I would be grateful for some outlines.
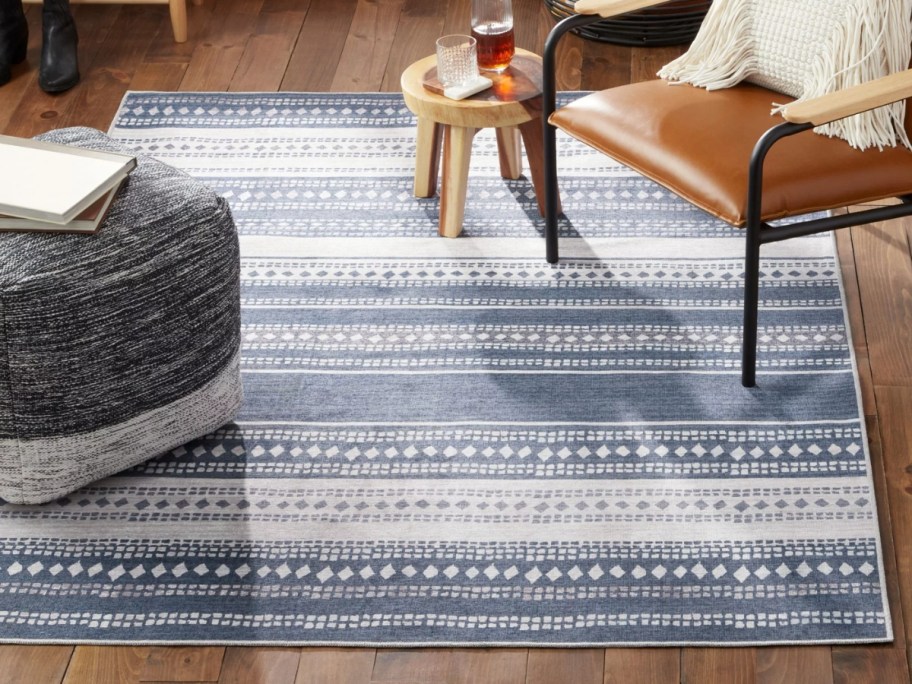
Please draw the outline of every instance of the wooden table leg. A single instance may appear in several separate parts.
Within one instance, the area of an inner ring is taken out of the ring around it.
[[[457,237],[462,231],[472,141],[477,129],[463,127],[445,126],[443,140],[443,172],[440,210],[439,235],[447,237]]]
[[[545,186],[543,156],[543,131],[541,119],[536,119],[519,125],[519,129],[528,159],[531,177],[540,213],[543,217],[545,213],[544,201],[545,195]],[[559,195],[557,212],[561,212],[561,205]]]
[[[431,197],[436,193],[438,170],[440,158],[440,142],[442,130],[441,125],[431,119],[419,117],[417,124],[416,151],[416,161],[414,181],[414,196],[423,198]]]
[[[186,42],[187,38],[187,17],[186,0],[169,0],[169,7],[172,26],[172,30],[175,42],[180,43]]]
[[[520,177],[522,170],[520,139],[519,129],[514,126],[495,128],[496,134],[501,177],[514,180]]]

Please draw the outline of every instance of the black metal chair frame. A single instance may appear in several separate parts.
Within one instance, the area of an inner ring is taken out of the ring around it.
[[[641,47],[647,46],[651,47],[688,44],[696,35],[713,0],[693,0],[685,5],[672,8],[666,6],[659,8],[648,8],[608,19],[601,19],[576,30],[577,34],[587,39],[621,45]],[[577,14],[574,9],[576,0],[543,0],[553,18],[558,21]]]
[[[741,382],[744,387],[754,387],[756,382],[756,369],[760,258],[760,245],[842,228],[867,224],[912,215],[912,195],[900,197],[901,204],[879,207],[858,212],[807,220],[782,226],[772,226],[761,219],[764,161],[773,144],[784,138],[813,129],[813,124],[796,124],[786,122],[775,126],[764,133],[755,145],[750,159],[747,196],[746,238]],[[600,15],[576,15],[563,20],[554,27],[546,39],[543,58],[543,104],[546,241],[546,258],[549,263],[557,263],[559,259],[558,236],[558,183],[556,157],[556,128],[547,121],[556,108],[555,57],[560,38],[573,29],[600,20]]]

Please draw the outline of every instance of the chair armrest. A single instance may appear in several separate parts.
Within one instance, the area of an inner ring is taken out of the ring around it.
[[[781,114],[786,121],[799,124],[808,123],[818,126],[912,97],[912,70],[906,70],[892,75],[783,107]]]
[[[607,18],[666,3],[671,0],[577,0],[572,9],[578,14],[585,15],[592,15],[597,14],[603,18]]]

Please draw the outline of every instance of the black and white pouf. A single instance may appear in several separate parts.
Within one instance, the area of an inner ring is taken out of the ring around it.
[[[205,434],[233,419],[242,401],[239,368],[239,251],[235,227],[227,202],[198,181],[154,159],[141,157],[97,234],[83,235],[8,232],[0,234],[0,497],[11,503],[36,503],[48,501]],[[94,129],[72,128],[45,133],[44,140],[112,151],[124,151],[120,145]]]

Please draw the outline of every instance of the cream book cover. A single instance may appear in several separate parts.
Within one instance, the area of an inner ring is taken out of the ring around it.
[[[17,217],[13,217],[0,214],[0,231],[31,232],[82,233],[88,234],[96,232],[106,217],[111,205],[116,197],[125,180],[125,179],[115,185],[67,224],[62,225],[39,220]]]
[[[62,225],[68,223],[124,178],[136,165],[136,158],[131,156],[0,135],[0,214],[37,220]]]

